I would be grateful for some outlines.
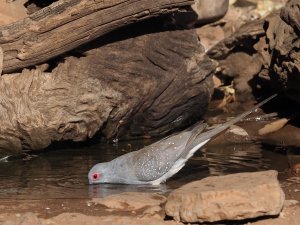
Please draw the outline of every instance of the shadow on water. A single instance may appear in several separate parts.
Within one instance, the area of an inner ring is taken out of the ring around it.
[[[24,157],[16,157],[8,158],[0,163],[0,199],[54,199],[63,198],[82,199],[94,197],[101,197],[126,191],[137,191],[167,193],[176,188],[191,181],[198,180],[210,176],[223,175],[232,173],[256,171],[271,169],[275,169],[281,172],[285,171],[288,167],[288,159],[286,155],[281,152],[267,150],[261,144],[247,144],[227,145],[220,147],[209,145],[199,151],[190,159],[185,167],[165,184],[156,186],[126,185],[100,184],[102,185],[88,185],[87,174],[89,170],[95,163],[111,160],[118,156],[130,151],[136,150],[151,143],[142,141],[132,141],[130,142],[121,142],[117,144],[96,143],[86,147],[63,149],[41,153],[35,156],[31,155]]]

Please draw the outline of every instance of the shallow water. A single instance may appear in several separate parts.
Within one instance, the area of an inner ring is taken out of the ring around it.
[[[92,185],[88,185],[87,174],[90,167],[96,163],[111,160],[120,155],[130,151],[136,150],[151,142],[133,141],[131,142],[121,142],[117,144],[110,144],[100,143],[91,145],[87,147],[76,147],[44,152],[37,155],[29,155],[21,157],[12,157],[4,159],[0,162],[0,199],[56,199],[60,198],[67,199],[84,199],[92,197],[101,197],[125,191],[153,191],[162,193],[166,193],[188,182],[209,176],[230,174],[231,173],[257,171],[273,169],[283,172],[288,168],[288,156],[281,151],[277,151],[271,150],[259,144],[233,144],[221,147],[209,145],[198,151],[182,170],[164,184],[157,186],[115,185],[110,184]]]

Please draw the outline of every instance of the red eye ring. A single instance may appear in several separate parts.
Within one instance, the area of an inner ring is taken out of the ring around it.
[[[100,174],[98,173],[94,173],[92,176],[94,180],[98,180],[100,178]]]

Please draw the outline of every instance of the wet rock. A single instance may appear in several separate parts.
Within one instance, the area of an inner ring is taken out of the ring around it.
[[[300,128],[297,127],[292,125],[293,124],[288,124],[276,132],[267,134],[268,135],[259,136],[259,140],[264,143],[271,145],[278,146],[300,146]]]
[[[166,214],[178,221],[189,222],[211,222],[225,220],[239,220],[269,215],[278,215],[282,209],[284,201],[284,194],[279,184],[276,171],[270,171],[247,173],[241,173],[217,177],[209,177],[202,180],[190,183],[172,192],[168,197],[165,208]]]
[[[246,130],[236,125],[233,125],[225,132],[224,137],[226,139],[232,143],[242,143],[249,142],[251,139],[249,135]]]
[[[163,218],[164,217],[164,213],[162,207],[160,206],[166,202],[166,197],[162,195],[155,193],[130,192],[125,192],[123,193],[109,196],[105,198],[101,199],[93,199],[92,203],[93,202],[97,204],[101,204],[111,209],[114,209],[124,211],[135,211],[142,210],[141,214],[144,215],[159,215]]]

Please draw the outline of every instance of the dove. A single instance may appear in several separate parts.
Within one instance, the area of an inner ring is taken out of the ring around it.
[[[192,157],[194,153],[207,143],[212,138],[228,128],[230,126],[239,121],[270,100],[278,95],[275,94],[259,103],[249,110],[226,122],[210,130],[203,132],[207,125],[203,122],[199,122],[195,125],[182,131],[169,136],[143,148],[120,156],[108,162],[98,163],[91,168],[88,175],[89,184],[106,183],[133,184],[147,184],[158,185],[164,182],[178,172],[184,166],[188,159]]]

